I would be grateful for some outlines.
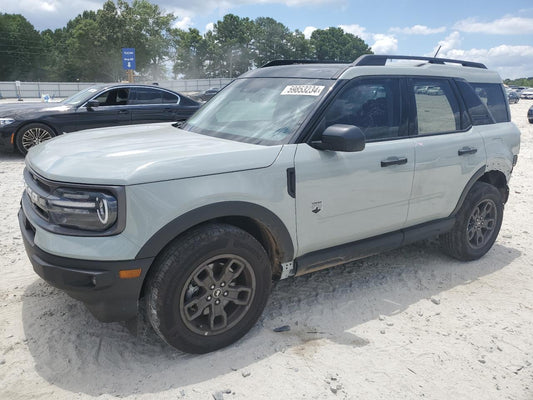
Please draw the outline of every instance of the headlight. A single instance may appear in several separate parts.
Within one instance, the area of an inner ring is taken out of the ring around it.
[[[8,125],[14,122],[15,120],[12,118],[0,118],[0,127],[3,126]]]
[[[116,198],[109,194],[101,192],[86,191],[58,188],[53,192],[52,197],[48,201],[48,210],[51,222],[62,226],[94,231],[102,231],[106,230],[116,222],[118,206]]]
[[[50,196],[44,197],[40,196],[29,187],[26,187],[26,192],[36,211],[50,223],[69,228],[92,231],[105,231],[111,227],[116,223],[118,215],[118,201],[114,196],[108,193],[81,189],[61,188],[55,189]]]

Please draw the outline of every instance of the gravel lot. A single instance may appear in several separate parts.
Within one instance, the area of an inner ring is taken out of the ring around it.
[[[22,188],[23,157],[15,154],[0,154],[0,205],[3,210],[0,227],[0,264],[3,275],[0,284],[0,399],[200,399],[478,399],[533,400],[533,167],[533,126],[527,122],[526,113],[533,100],[522,100],[512,106],[513,120],[522,131],[522,149],[510,184],[511,192],[499,238],[491,251],[479,261],[462,263],[440,254],[436,241],[428,241],[336,268],[281,282],[275,286],[269,303],[260,321],[246,337],[233,346],[211,354],[195,356],[180,353],[165,345],[153,334],[135,339],[120,323],[104,324],[95,320],[81,304],[43,282],[33,271],[24,251],[16,217]],[[272,329],[288,325],[289,331],[276,333]]]

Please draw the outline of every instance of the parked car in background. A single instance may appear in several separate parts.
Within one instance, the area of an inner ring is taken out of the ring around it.
[[[94,128],[167,121],[184,121],[189,117],[200,107],[199,103],[185,96],[167,89],[148,85],[124,84],[94,86],[83,90],[59,103],[19,104],[10,104],[0,107],[0,149],[12,151],[16,150],[25,155],[31,147],[56,136],[65,133]]]
[[[529,123],[533,123],[533,106],[531,106],[528,111],[528,119]]]
[[[438,87],[428,87],[425,94],[435,96],[444,94],[443,93],[443,91]]]
[[[509,89],[515,91],[519,96],[523,90],[528,89],[528,88],[521,86],[509,86]]]
[[[516,92],[512,90],[509,90],[507,91],[508,101],[510,104],[517,103],[519,102],[520,97]]]
[[[520,93],[520,97],[523,99],[533,99],[533,89],[531,88],[529,88],[524,90]]]
[[[201,95],[201,99],[204,101],[208,101],[209,100],[219,92],[221,90],[218,88],[211,88],[207,90]]]

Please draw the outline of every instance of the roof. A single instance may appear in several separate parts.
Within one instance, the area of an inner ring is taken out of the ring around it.
[[[327,79],[336,79],[345,70],[351,65],[348,63],[308,63],[304,64],[295,64],[275,66],[269,66],[252,70],[240,76],[240,78],[247,78],[266,77],[271,78],[275,77],[288,78],[304,78]]]
[[[352,63],[342,63],[308,60],[275,60],[260,68],[248,72],[240,76],[240,78],[249,78],[264,77],[271,78],[278,77],[283,78],[350,79],[357,76],[372,75],[405,75],[446,76],[463,78],[469,81],[494,82],[502,82],[497,72],[487,70],[484,64],[469,61],[429,57],[392,55],[363,55]],[[387,61],[397,61],[391,63]]]

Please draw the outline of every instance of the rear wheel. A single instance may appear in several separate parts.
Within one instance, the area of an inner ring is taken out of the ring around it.
[[[492,185],[482,182],[476,182],[466,197],[459,211],[456,216],[456,222],[453,229],[448,233],[441,235],[440,240],[442,246],[445,253],[455,258],[466,261],[480,258],[491,248],[497,237],[501,226],[503,215],[503,204],[500,192]]]
[[[148,317],[156,332],[169,344],[183,351],[191,353],[203,353],[215,350],[231,344],[243,336],[255,323],[265,307],[271,287],[271,271],[269,259],[264,249],[256,239],[245,231],[230,225],[222,224],[208,224],[195,229],[179,238],[168,247],[157,259],[149,278],[147,295]]]
[[[55,133],[49,126],[43,124],[37,123],[33,123],[24,126],[17,132],[16,139],[16,144],[18,151],[24,155],[28,152],[30,148],[42,142],[50,139],[57,135]]]

